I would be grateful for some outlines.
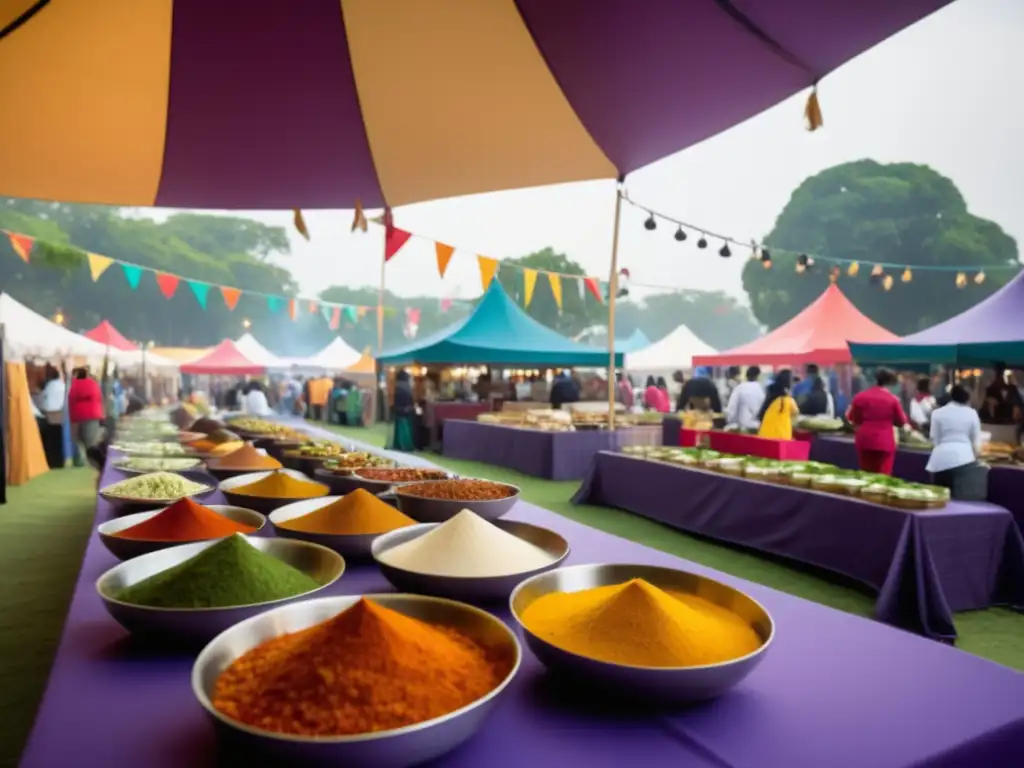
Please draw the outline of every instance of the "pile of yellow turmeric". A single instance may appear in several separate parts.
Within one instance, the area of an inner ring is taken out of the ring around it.
[[[564,650],[600,661],[640,667],[690,667],[726,662],[752,653],[761,646],[761,639],[752,627],[739,615],[696,595],[664,591],[639,578],[625,583],[574,592],[554,593],[541,597],[524,610],[521,618],[526,628],[536,636]]]

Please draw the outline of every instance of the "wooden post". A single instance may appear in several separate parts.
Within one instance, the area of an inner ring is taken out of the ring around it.
[[[618,251],[624,178],[620,177],[616,184],[616,196],[609,282],[608,311],[608,325],[607,330],[609,354],[608,377],[608,429],[614,429],[615,423],[616,389],[615,373],[616,369],[615,356],[615,314],[616,296],[618,292]]]
[[[385,236],[385,245],[382,251],[379,288],[377,311],[377,356],[379,357],[383,350],[384,330],[384,310],[386,262],[385,256],[386,244],[387,241]]]

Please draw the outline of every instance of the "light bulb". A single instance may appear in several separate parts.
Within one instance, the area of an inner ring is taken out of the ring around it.
[[[901,278],[902,282],[907,283],[912,280],[912,273],[909,267],[902,272]]]
[[[985,275],[984,271],[979,271],[974,278],[974,282],[979,285],[983,283],[985,279]]]
[[[648,219],[644,222],[644,226],[646,230],[651,231],[655,230],[657,226],[657,223],[653,214],[649,214]]]
[[[854,277],[858,274],[859,270],[859,266],[858,262],[853,262],[848,266],[847,273],[850,277]]]
[[[683,229],[681,225],[677,228],[677,231],[674,236],[675,240],[681,242],[685,241],[687,238],[687,234]]]

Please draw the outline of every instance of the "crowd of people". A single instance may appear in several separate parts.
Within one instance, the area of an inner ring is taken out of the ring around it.
[[[240,411],[249,415],[262,417],[276,414],[284,416],[301,416],[312,420],[344,425],[363,425],[364,392],[356,383],[342,377],[332,378],[328,376],[306,377],[297,375],[282,378],[268,383],[258,379],[215,381],[211,389],[214,403],[220,410]]]

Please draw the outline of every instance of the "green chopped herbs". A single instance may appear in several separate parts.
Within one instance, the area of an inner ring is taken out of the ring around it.
[[[153,457],[163,457],[184,456],[188,455],[188,451],[180,444],[172,442],[148,442],[126,441],[115,444],[114,448],[130,455]]]
[[[200,459],[192,458],[157,458],[137,457],[123,460],[117,465],[121,468],[143,472],[176,471],[192,469],[200,463]]]
[[[158,501],[178,499],[207,491],[211,487],[193,481],[179,474],[161,471],[147,474],[118,482],[101,490],[105,495],[116,498],[139,499]]]
[[[222,608],[254,604],[293,597],[318,589],[322,585],[311,577],[278,559],[255,548],[243,536],[236,534],[213,545],[186,561],[119,591],[112,597],[123,602],[149,607],[194,609],[199,608]]]

